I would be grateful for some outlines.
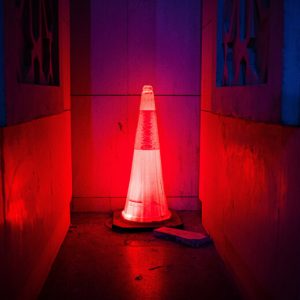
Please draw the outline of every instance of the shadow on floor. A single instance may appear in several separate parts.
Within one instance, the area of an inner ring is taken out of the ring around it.
[[[72,224],[52,268],[39,299],[128,299],[132,300],[157,299],[167,300],[172,299],[219,299],[241,299],[239,292],[212,244],[199,248],[191,248],[169,241],[155,238],[151,232],[137,233],[119,233],[113,232],[105,225],[110,215],[81,213],[72,215]],[[179,212],[187,230],[202,231],[199,212]]]

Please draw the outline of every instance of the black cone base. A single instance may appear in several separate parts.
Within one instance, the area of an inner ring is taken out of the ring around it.
[[[139,222],[129,221],[123,218],[122,214],[120,213],[123,211],[116,211],[113,213],[112,226],[112,230],[117,231],[131,232],[142,231],[150,231],[156,228],[162,227],[163,226],[168,227],[179,228],[183,228],[183,223],[181,219],[175,211],[171,211],[171,218],[167,220],[163,221],[155,222]]]

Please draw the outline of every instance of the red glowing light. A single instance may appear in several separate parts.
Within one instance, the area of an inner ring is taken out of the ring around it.
[[[161,221],[169,219],[171,214],[168,208],[167,202],[164,190],[161,162],[160,150],[154,96],[152,86],[147,85],[143,87],[141,99],[138,125],[136,134],[134,151],[131,174],[125,207],[122,213],[123,217],[128,220],[138,222],[148,222]]]

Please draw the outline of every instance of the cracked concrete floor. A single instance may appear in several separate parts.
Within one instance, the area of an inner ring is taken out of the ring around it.
[[[50,272],[49,276],[40,295],[40,299],[156,299],[231,299],[241,299],[239,292],[216,250],[212,244],[199,248],[191,248],[169,241],[155,238],[151,232],[135,233],[119,233],[111,231],[106,225],[109,214],[97,214],[81,213],[72,215],[72,224]],[[200,212],[179,212],[187,230],[201,231]]]

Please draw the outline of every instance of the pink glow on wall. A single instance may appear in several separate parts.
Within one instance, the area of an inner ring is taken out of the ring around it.
[[[124,218],[131,221],[142,222],[146,222],[161,221],[170,218],[171,214],[168,208],[167,202],[164,189],[159,142],[155,104],[154,96],[152,86],[144,85],[142,93],[140,107],[139,118],[136,135],[131,174],[125,208],[122,213]]]
[[[11,225],[17,226],[23,229],[23,225],[24,223],[28,218],[28,213],[25,206],[24,201],[24,199],[18,199],[18,200],[10,204],[10,205],[7,210],[6,217],[6,221]]]

